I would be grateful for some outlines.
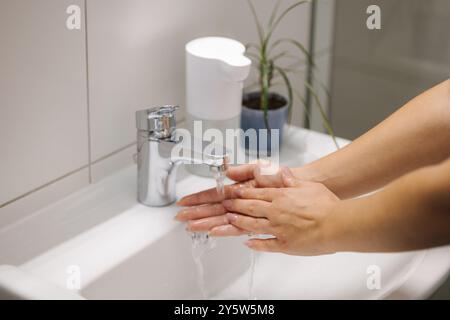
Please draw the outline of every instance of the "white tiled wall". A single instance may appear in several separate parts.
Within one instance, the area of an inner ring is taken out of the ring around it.
[[[66,27],[66,8],[73,3],[83,8],[84,2],[80,0],[47,0],[43,1],[13,0],[0,2],[0,197],[0,206],[26,194],[89,164],[88,155],[86,72],[85,56],[84,25],[82,30],[69,31]],[[77,186],[89,184],[86,176],[82,181],[77,180]],[[9,210],[7,206],[1,208],[0,216]]]
[[[131,163],[134,150],[135,132],[134,111],[146,107],[170,103],[184,105],[184,43],[199,36],[218,35],[233,37],[245,43],[258,39],[246,0],[3,0],[0,6],[0,228],[13,221],[90,183],[95,182]],[[289,15],[277,32],[285,37],[294,37],[306,44],[308,40],[309,8],[305,6]],[[71,4],[78,4],[82,10],[82,30],[69,31],[65,28],[66,8]],[[274,0],[256,0],[256,5],[263,18],[267,18],[274,4]],[[302,119],[301,108],[296,108],[294,119]],[[285,0],[287,6],[295,0]],[[183,119],[183,109],[178,117]]]

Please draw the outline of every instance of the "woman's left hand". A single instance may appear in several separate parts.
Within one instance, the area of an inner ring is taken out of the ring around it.
[[[252,239],[246,242],[247,246],[257,251],[278,252],[293,255],[316,255],[334,253],[332,240],[330,236],[331,230],[328,222],[336,205],[340,202],[340,199],[322,184],[314,182],[301,181],[294,177],[288,168],[283,168],[282,176],[284,183],[288,188],[244,188],[237,191],[238,199],[226,200],[222,204],[228,211],[227,217],[230,223],[239,228],[255,234],[267,234],[275,236],[269,239]]]

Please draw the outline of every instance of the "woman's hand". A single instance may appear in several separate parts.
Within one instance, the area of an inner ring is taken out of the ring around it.
[[[196,232],[209,231],[210,235],[215,236],[235,236],[249,233],[230,224],[226,216],[227,210],[222,206],[223,197],[218,194],[215,188],[187,196],[181,199],[177,204],[188,208],[183,209],[177,214],[176,219],[180,221],[187,221],[187,231]],[[284,186],[279,172],[273,175],[266,175],[264,171],[271,164],[261,161],[255,164],[248,164],[235,167],[230,167],[227,171],[227,177],[239,183],[225,186],[225,199],[233,199],[237,197],[236,190],[243,188],[250,188],[271,187],[275,188]]]
[[[269,239],[252,239],[246,242],[247,246],[257,251],[278,252],[294,255],[315,255],[333,253],[331,242],[327,234],[329,227],[327,223],[328,219],[332,214],[334,206],[340,201],[338,197],[330,191],[322,184],[314,182],[301,181],[294,177],[287,168],[282,168],[281,173],[282,181],[287,188],[266,188],[262,189],[252,188],[240,189],[236,191],[238,199],[231,199],[223,201],[223,205],[228,211],[227,217],[231,224],[240,229],[256,234],[267,234],[275,236]]]

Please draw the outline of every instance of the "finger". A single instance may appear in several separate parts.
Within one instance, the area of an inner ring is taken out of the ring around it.
[[[193,194],[184,197],[177,202],[177,206],[193,206],[211,203],[216,203],[222,201],[224,198],[224,196],[218,193],[216,188],[212,188],[210,189]],[[224,188],[225,199],[236,198],[235,191],[240,188],[245,187],[251,187],[255,185],[255,181],[246,181],[248,182],[238,184],[228,185]]]
[[[260,161],[254,172],[254,178],[257,182],[258,187],[284,187],[283,182],[280,173],[279,169],[276,165],[275,168],[272,164],[268,164],[264,161]]]
[[[223,225],[229,224],[228,218],[225,214],[220,216],[206,218],[190,221],[187,223],[186,230],[192,232],[206,232],[210,230],[215,227]]]
[[[273,163],[269,161],[259,159],[253,163],[229,168],[227,171],[227,176],[231,179],[237,181],[253,180],[254,179],[259,187],[283,187],[281,176],[279,173],[279,168]]]
[[[228,213],[227,216],[228,221],[233,225],[241,229],[257,234],[272,234],[272,228],[269,220],[262,218],[255,218],[237,214],[232,213]]]
[[[243,181],[252,180],[254,177],[254,169],[256,168],[256,164],[245,164],[240,166],[230,167],[228,168],[226,173],[228,178],[235,181]]]
[[[216,188],[212,188],[207,190],[206,190],[186,196],[179,200],[177,203],[178,206],[192,206],[210,203],[215,203],[220,201],[223,196],[218,193]],[[229,188],[225,187],[224,190],[225,191]]]
[[[245,235],[249,233],[250,232],[241,229],[231,224],[227,224],[225,225],[224,225],[212,228],[209,232],[209,235],[213,237],[221,237],[238,236]]]
[[[236,191],[236,195],[238,198],[245,199],[252,199],[264,201],[271,202],[277,197],[281,194],[281,189],[277,188],[241,188],[237,190]]]
[[[189,207],[182,210],[178,212],[178,214],[174,218],[179,221],[183,221],[194,220],[209,217],[221,215],[225,214],[227,212],[223,205],[219,203],[219,204],[206,205],[202,205],[193,207]]]
[[[294,176],[289,168],[285,167],[284,167],[280,170],[282,180],[285,187],[301,187],[303,184],[303,182]]]
[[[273,238],[271,239],[251,239],[245,242],[245,245],[249,247],[251,249],[256,251],[271,252],[281,252],[281,249],[277,239]]]
[[[269,210],[270,212],[270,207],[271,203],[269,202],[259,200],[241,199],[237,199],[231,200],[226,200],[222,202],[223,205],[228,212],[234,212],[252,216],[255,217],[267,217]]]

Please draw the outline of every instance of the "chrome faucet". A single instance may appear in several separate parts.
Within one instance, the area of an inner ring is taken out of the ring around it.
[[[203,141],[190,145],[191,139],[183,139],[183,135],[178,134],[176,123],[175,113],[178,108],[177,106],[164,106],[138,111],[136,113],[137,137],[138,194],[138,202],[148,206],[164,206],[173,203],[176,199],[176,173],[180,164],[200,164],[209,166],[212,173],[216,174],[225,171],[227,166],[227,153],[224,147],[204,148],[207,144]]]

